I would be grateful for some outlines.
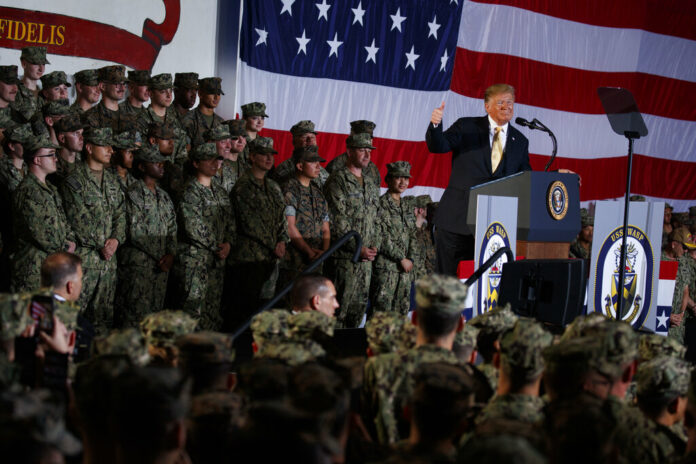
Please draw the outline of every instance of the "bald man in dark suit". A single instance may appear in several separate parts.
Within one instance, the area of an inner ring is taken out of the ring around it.
[[[452,152],[452,171],[448,185],[441,199],[434,222],[436,229],[437,271],[443,274],[456,275],[458,261],[474,259],[474,231],[466,223],[470,189],[475,186],[523,171],[532,170],[529,162],[528,139],[510,124],[514,114],[515,88],[506,84],[496,84],[485,90],[484,104],[487,116],[459,118],[449,129],[443,132],[442,121],[444,103],[433,111],[426,135],[426,143],[431,153],[443,153]]]

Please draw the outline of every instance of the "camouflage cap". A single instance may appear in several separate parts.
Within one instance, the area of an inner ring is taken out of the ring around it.
[[[415,203],[418,208],[426,208],[429,204],[433,203],[432,198],[428,195],[419,195],[418,197],[417,195]]]
[[[19,335],[30,325],[34,322],[30,314],[29,309],[32,293],[21,293],[19,294],[0,294],[0,339],[7,340],[12,340]]]
[[[144,86],[149,84],[150,74],[150,70],[128,70],[128,78],[129,82],[139,86]]]
[[[47,102],[43,105],[42,111],[44,116],[64,116],[70,114],[71,110],[67,99],[58,100]]]
[[[398,161],[387,164],[387,174],[385,175],[385,179],[388,177],[394,178],[397,177],[404,177],[411,178],[410,172],[411,166],[409,162],[403,161]]]
[[[570,339],[584,336],[586,331],[593,327],[603,324],[611,319],[599,312],[594,312],[576,317],[569,325],[567,325],[565,330],[561,337],[561,340]]]
[[[164,310],[146,316],[140,323],[140,329],[150,344],[157,345],[173,345],[179,336],[193,332],[198,324],[197,320],[180,310]]]
[[[22,144],[25,150],[25,155],[32,154],[38,150],[43,148],[54,149],[60,148],[59,145],[54,144],[47,136],[31,136],[27,141]]]
[[[53,126],[56,132],[56,133],[60,133],[73,132],[84,128],[85,126],[81,121],[80,116],[76,113],[71,113],[55,122]]]
[[[204,132],[203,137],[206,142],[214,142],[224,140],[232,138],[231,137],[228,126],[224,124],[219,124],[208,130]]]
[[[15,84],[19,84],[20,80],[18,78],[18,74],[17,69],[19,68],[15,65],[7,65],[3,66],[0,66],[0,81],[11,85]]]
[[[15,142],[26,143],[33,135],[31,124],[27,123],[26,124],[16,125],[11,127],[6,130],[4,134],[5,138],[11,141]]]
[[[291,127],[290,131],[293,136],[297,136],[309,133],[318,134],[315,130],[315,124],[310,120],[302,120]]]
[[[607,376],[612,379],[620,376],[628,364],[636,359],[638,355],[638,336],[630,325],[621,321],[610,320],[602,324],[587,328],[582,335],[592,337],[601,342],[601,351],[591,360],[591,366],[600,373]]]
[[[166,140],[172,140],[177,138],[175,130],[173,126],[167,122],[162,123],[153,123],[149,124],[148,129],[147,136],[159,139]]]
[[[150,77],[147,84],[150,89],[157,90],[164,90],[173,88],[172,75],[168,73],[163,73]]]
[[[553,344],[541,351],[545,364],[545,371],[552,372],[558,368],[578,370],[578,372],[587,371],[593,358],[601,354],[602,350],[602,341],[593,337],[590,336],[560,339],[558,343]]]
[[[222,79],[218,77],[210,77],[198,80],[199,86],[199,91],[202,93],[207,94],[224,95],[224,92],[222,90],[221,83]]]
[[[534,378],[541,374],[544,368],[544,364],[542,354],[543,349],[551,345],[553,338],[552,334],[545,330],[542,325],[533,319],[525,318],[519,318],[511,330],[506,331],[500,339],[500,354],[502,363],[510,367],[516,372],[523,371],[528,379]]]
[[[183,335],[176,340],[176,344],[179,349],[180,356],[187,362],[192,362],[196,364],[211,364],[230,363],[234,362],[235,356],[235,351],[233,347],[233,340],[230,335],[217,332],[207,331],[200,332]]]
[[[113,139],[113,133],[111,127],[105,127],[101,128],[97,127],[89,127],[85,129],[83,134],[84,142],[89,143],[96,145],[103,146],[112,146],[114,142]]]
[[[232,120],[228,120],[224,122],[228,127],[231,136],[237,137],[246,135],[246,122],[242,119],[236,119]]]
[[[401,329],[404,324],[405,317],[396,312],[379,311],[381,312],[375,312],[365,325],[365,329],[368,345],[373,355],[391,352],[396,352],[398,348],[398,343],[401,333]]]
[[[94,86],[98,85],[99,81],[99,77],[98,70],[94,69],[85,69],[78,72],[74,74],[74,79],[76,83],[78,83],[89,86]]]
[[[288,319],[289,331],[290,338],[293,340],[301,341],[313,338],[317,331],[328,336],[333,336],[336,319],[328,316],[326,314],[316,311],[304,311],[296,314],[292,314]]]
[[[647,201],[646,200],[646,197],[641,195],[631,195],[629,198],[630,201],[643,202]]]
[[[669,235],[669,241],[676,241],[681,244],[689,250],[696,249],[696,242],[695,244],[692,236],[687,228],[683,227],[679,227],[671,232]]]
[[[23,47],[21,50],[21,54],[20,58],[32,64],[38,65],[45,64],[50,64],[46,57],[47,49],[46,47]]]
[[[479,333],[479,329],[472,325],[467,322],[461,330],[457,332],[455,336],[454,343],[455,344],[462,347],[470,347],[475,349],[477,345],[477,338]]]
[[[175,73],[174,78],[174,87],[178,88],[191,89],[198,89],[198,81],[199,75],[196,73],[191,72],[187,73]]]
[[[350,135],[346,140],[346,146],[349,148],[363,148],[376,149],[376,147],[372,146],[372,136],[366,133],[360,133],[358,134]]]
[[[376,125],[374,122],[366,120],[358,120],[350,122],[351,131],[353,134],[368,133],[372,138],[375,127],[376,129]]]
[[[288,321],[290,314],[287,310],[281,309],[274,309],[262,312],[254,316],[251,323],[251,329],[254,339],[257,343],[269,341],[276,342],[289,338],[289,328]]]
[[[253,102],[241,106],[242,112],[242,118],[245,118],[253,116],[261,116],[265,118],[270,117],[266,113],[266,107],[265,103],[259,102]]]
[[[273,139],[269,137],[262,137],[258,136],[252,141],[248,145],[249,149],[249,153],[268,154],[277,154],[278,152],[273,149]]]
[[[302,343],[292,342],[283,342],[264,347],[263,354],[259,353],[260,357],[275,359],[283,362],[292,367],[298,366],[325,356],[325,351],[319,345],[311,341]]]
[[[292,157],[293,161],[297,163],[302,162],[323,162],[327,161],[318,155],[318,146],[308,146],[306,147],[298,147],[293,150]]]
[[[593,216],[589,214],[588,210],[585,208],[581,208],[580,212],[581,226],[581,227],[592,226],[594,225],[594,218]]]
[[[684,359],[685,357],[687,348],[681,343],[673,337],[668,337],[655,334],[644,334],[640,336],[638,350],[640,361],[648,361],[659,356],[669,356]]]
[[[76,303],[67,301],[60,301],[56,299],[54,306],[54,312],[57,318],[65,325],[68,330],[76,330],[78,327],[78,323],[77,319],[80,311],[80,307]],[[53,295],[52,290],[46,290],[44,294],[51,296]]]
[[[510,304],[503,306],[498,306],[490,310],[471,319],[468,323],[473,326],[479,328],[481,334],[502,334],[506,331],[513,328],[518,319],[517,315],[512,312]]]
[[[151,360],[148,350],[148,343],[141,331],[135,328],[126,328],[126,329],[114,331],[106,336],[95,338],[92,344],[93,355],[125,355],[135,364],[141,366],[147,365]]]
[[[119,84],[127,82],[125,74],[125,67],[120,65],[111,65],[97,69],[99,82],[102,82],[112,84]]]
[[[648,361],[641,363],[638,368],[635,379],[637,386],[636,391],[639,401],[644,398],[671,398],[677,396],[686,396],[689,389],[689,382],[692,369],[690,363],[682,359],[666,356],[661,356]]]
[[[146,143],[137,148],[134,153],[134,161],[138,162],[153,163],[165,162],[168,159],[163,155],[162,155],[157,145],[151,145]]]
[[[113,143],[112,147],[116,149],[125,150],[132,150],[137,148],[135,137],[135,133],[128,131],[124,131],[113,137]]]
[[[68,87],[72,87],[68,80],[66,73],[62,71],[54,71],[50,73],[45,74],[40,77],[42,84],[42,89],[49,89],[61,85],[65,85]]]
[[[467,295],[468,287],[455,277],[443,275],[433,274],[418,279],[415,284],[416,294],[415,298],[417,307],[421,310],[436,311],[454,315],[462,312],[464,308],[464,303]]]
[[[417,328],[415,324],[410,320],[406,318],[403,323],[397,340],[398,345],[397,347],[397,351],[402,352],[409,350],[416,347],[417,335]]]
[[[201,161],[217,159],[222,157],[218,155],[217,149],[215,143],[210,142],[198,145],[194,147],[189,156],[192,161]]]

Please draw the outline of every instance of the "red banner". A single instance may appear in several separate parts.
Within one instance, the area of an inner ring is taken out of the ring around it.
[[[59,14],[5,7],[0,7],[0,47],[19,49],[28,46],[45,46],[49,54],[84,57],[119,63],[135,69],[151,70],[162,46],[170,43],[178,29],[181,9],[180,0],[162,0],[165,7],[165,17],[162,23],[158,24],[149,19],[144,20],[142,36],[138,36],[128,31],[106,24]]]

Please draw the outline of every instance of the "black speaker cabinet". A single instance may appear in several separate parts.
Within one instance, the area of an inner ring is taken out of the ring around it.
[[[577,259],[531,259],[505,263],[503,267],[500,289],[499,304],[510,303],[514,312],[521,316],[532,317],[540,321],[557,326],[564,327],[575,319],[583,310],[587,279],[585,270],[586,261]]]

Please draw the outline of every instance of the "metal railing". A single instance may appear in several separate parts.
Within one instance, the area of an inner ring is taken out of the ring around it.
[[[232,333],[232,337],[236,338],[241,334],[249,327],[254,316],[262,312],[272,308],[291,290],[295,282],[300,276],[312,273],[327,259],[347,242],[353,238],[356,240],[356,247],[351,261],[356,264],[360,258],[360,253],[362,246],[362,238],[358,232],[354,231],[350,231],[330,246],[330,248],[303,270],[301,274],[299,275],[289,283],[268,302],[257,310],[249,319]],[[513,255],[510,252],[510,257]]]
[[[508,262],[514,262],[514,257],[512,252],[509,247],[502,247],[496,251],[493,255],[478,268],[465,282],[466,285],[469,286],[479,279],[486,271],[489,268],[504,254],[507,256]]]

